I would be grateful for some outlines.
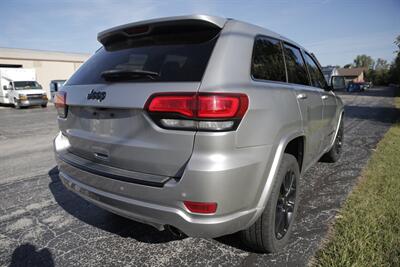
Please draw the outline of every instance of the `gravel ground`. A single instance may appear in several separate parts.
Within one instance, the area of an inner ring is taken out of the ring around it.
[[[52,150],[52,139],[57,133],[54,107],[16,110],[8,107],[0,107],[0,265],[21,266],[100,266],[104,265],[137,266],[169,266],[186,265],[195,266],[214,265],[237,266],[259,266],[306,265],[318,248],[338,210],[356,182],[361,171],[378,142],[390,126],[394,117],[400,115],[393,107],[394,89],[387,88],[374,88],[365,93],[351,94],[339,93],[346,104],[345,123],[345,147],[341,160],[335,164],[319,163],[305,174],[301,182],[301,198],[299,212],[295,225],[291,243],[284,252],[273,254],[256,254],[249,251],[240,244],[236,235],[231,235],[216,239],[185,238],[178,239],[166,231],[159,232],[151,227],[114,215],[92,205],[65,189],[59,180]]]

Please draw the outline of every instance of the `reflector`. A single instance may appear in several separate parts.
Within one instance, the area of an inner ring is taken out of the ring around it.
[[[209,214],[215,213],[217,209],[217,203],[213,202],[198,202],[188,201],[184,201],[184,204],[186,208],[190,211],[194,213]]]

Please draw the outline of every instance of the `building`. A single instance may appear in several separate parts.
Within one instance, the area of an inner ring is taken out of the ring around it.
[[[365,81],[365,71],[368,69],[364,68],[341,68],[337,69],[338,74],[335,76],[343,76],[346,82],[351,82],[360,83]]]
[[[36,76],[37,80],[50,97],[50,81],[55,80],[66,80],[76,71],[83,62],[89,58],[90,54],[71,53],[37,50],[6,48],[0,48],[0,67],[25,68],[32,68],[36,70]]]
[[[335,89],[343,89],[347,87],[350,82],[360,83],[365,81],[365,74],[366,68],[338,68],[337,71],[336,75],[332,75],[332,84]]]
[[[326,66],[321,68],[326,81],[329,84],[331,84],[331,77],[333,76],[337,76],[338,74],[338,68],[333,66]]]

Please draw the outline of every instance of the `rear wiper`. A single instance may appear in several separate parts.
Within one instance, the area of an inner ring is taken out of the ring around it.
[[[106,80],[112,80],[114,81],[120,79],[118,78],[127,79],[139,79],[137,78],[147,77],[155,81],[155,77],[159,77],[160,75],[159,73],[151,71],[141,70],[136,70],[116,69],[111,69],[113,70],[108,70],[104,71],[101,73],[101,77]]]

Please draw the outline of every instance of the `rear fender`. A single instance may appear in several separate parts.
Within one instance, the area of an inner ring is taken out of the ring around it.
[[[244,229],[246,229],[252,225],[261,215],[264,209],[271,194],[272,186],[273,182],[275,181],[278,170],[286,147],[290,141],[298,137],[305,137],[304,131],[297,131],[292,133],[285,135],[280,139],[279,143],[276,148],[274,155],[271,160],[272,161],[269,165],[268,163],[264,173],[264,177],[266,177],[266,181],[258,202],[256,206],[256,212],[253,217],[248,224]],[[305,139],[305,144],[307,141]]]

